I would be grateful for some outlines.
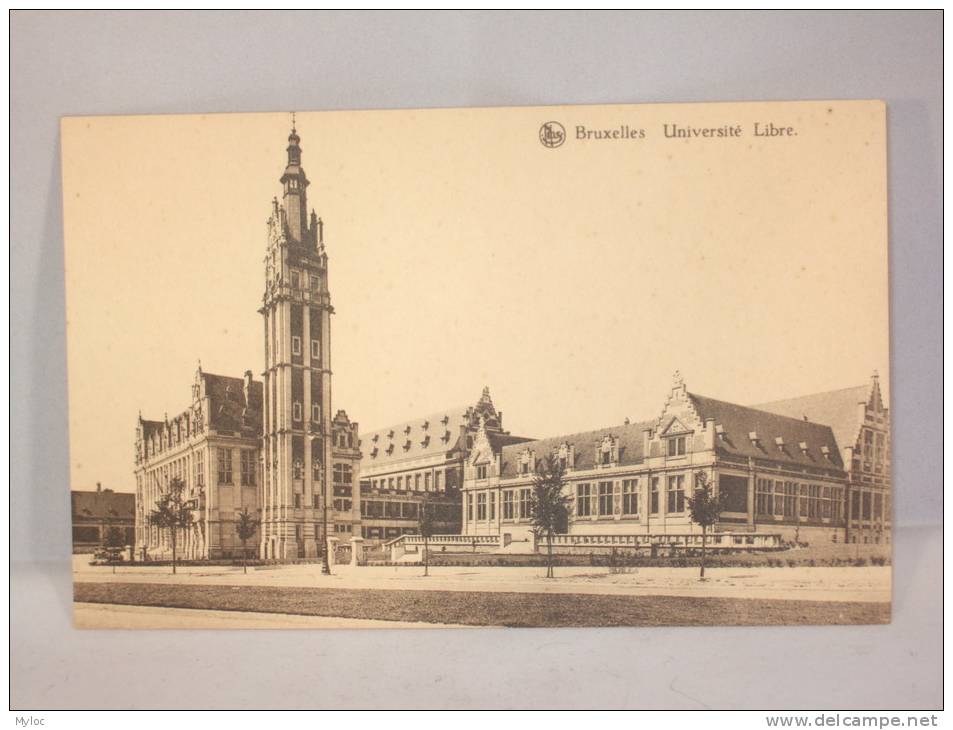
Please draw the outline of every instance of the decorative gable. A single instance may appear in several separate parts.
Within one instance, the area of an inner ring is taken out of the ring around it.
[[[666,436],[679,435],[691,433],[691,429],[684,425],[678,417],[673,417],[661,435]]]
[[[618,438],[611,435],[606,435],[597,445],[595,463],[598,466],[609,466],[617,464],[619,460],[618,447]]]

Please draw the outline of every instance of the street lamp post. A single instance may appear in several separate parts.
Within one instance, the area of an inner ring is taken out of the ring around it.
[[[323,575],[331,575],[331,572],[329,559],[328,518],[327,477],[327,448],[322,448],[322,478],[319,483],[321,484],[322,520],[322,539],[323,543],[322,558],[322,567],[321,571]],[[319,434],[312,432],[308,434],[312,445],[314,440],[320,437]],[[314,469],[312,463],[312,482],[314,482]]]

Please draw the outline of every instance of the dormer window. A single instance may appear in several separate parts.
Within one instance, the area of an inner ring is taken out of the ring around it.
[[[451,435],[450,431],[446,430],[440,439],[444,442],[449,442]]]
[[[754,446],[760,448],[760,440],[758,435],[756,431],[753,431],[748,434],[749,439]]]
[[[686,436],[678,436],[667,439],[667,455],[670,457],[683,456],[686,452]]]
[[[828,446],[824,445],[825,446],[821,446],[820,451],[822,455],[826,458],[830,459],[830,449]]]
[[[477,477],[475,477],[479,480],[485,480],[487,477],[487,464],[481,464],[476,466]]]
[[[379,434],[374,434],[371,440],[375,443],[377,443],[379,439]]]
[[[430,437],[429,434],[423,438],[421,442],[421,446],[425,448],[429,446],[430,441]]]
[[[572,448],[566,443],[562,443],[556,452],[555,456],[560,469],[562,472],[566,472],[572,465]]]
[[[427,421],[425,420],[421,427],[423,430],[427,430],[429,427],[429,421]]]
[[[376,446],[371,450],[370,455],[374,459],[377,455],[379,450]]]
[[[779,452],[785,452],[785,443],[783,437],[779,436],[775,438],[775,443],[777,448]]]
[[[611,464],[611,450],[601,451],[601,465],[607,465]]]
[[[394,436],[394,432],[392,429],[387,433],[388,438],[392,439]]]
[[[404,431],[405,434],[409,434],[411,431],[411,426],[409,425],[407,425],[404,430]]]
[[[809,449],[808,450],[808,446],[807,442],[800,442],[799,444],[799,448],[802,453],[803,454],[807,454]]]
[[[390,444],[389,444],[385,452],[389,455],[393,453],[394,449],[394,444],[392,443]]]
[[[445,427],[449,422],[449,418],[446,414],[441,420],[441,422]]]
[[[403,450],[408,451],[410,449],[412,444],[411,439],[407,438],[403,445]]]
[[[529,466],[528,461],[524,461],[520,463],[520,475],[527,475],[529,472]]]
[[[726,435],[724,428],[721,424],[715,424],[715,433],[719,438],[724,439]]]

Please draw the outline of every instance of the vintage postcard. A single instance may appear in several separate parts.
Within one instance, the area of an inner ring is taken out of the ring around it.
[[[69,118],[62,120],[75,626],[98,628],[255,628],[837,624],[889,622],[891,601],[891,503],[885,106],[878,100]]]

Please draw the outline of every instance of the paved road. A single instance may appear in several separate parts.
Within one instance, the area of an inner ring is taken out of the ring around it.
[[[114,575],[111,568],[89,566],[87,556],[74,556],[74,577],[76,581],[174,583],[186,584],[296,586],[391,590],[427,590],[528,592],[621,595],[653,595],[836,601],[890,602],[891,598],[891,570],[890,566],[843,567],[713,568],[706,571],[709,580],[699,583],[696,568],[639,568],[623,574],[610,574],[607,568],[579,567],[556,568],[556,580],[545,579],[544,568],[502,567],[435,567],[425,579],[419,566],[383,567],[334,566],[332,576],[321,576],[319,564],[272,566],[249,570],[247,576],[238,568],[218,566],[180,568],[176,576],[171,575],[169,567],[148,567],[143,565],[120,567]]]

